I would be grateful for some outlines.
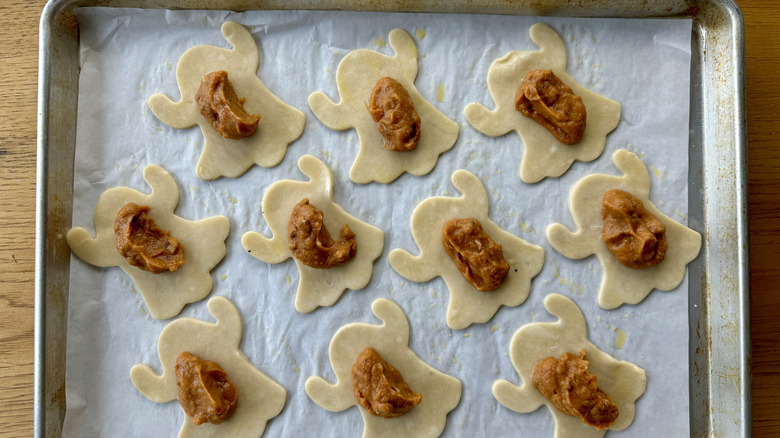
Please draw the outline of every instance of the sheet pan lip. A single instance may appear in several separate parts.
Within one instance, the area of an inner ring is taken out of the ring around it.
[[[34,436],[41,437],[46,435],[45,385],[46,381],[46,298],[47,286],[46,275],[48,211],[47,185],[48,177],[49,121],[50,103],[48,99],[50,90],[51,66],[50,40],[56,17],[66,11],[79,7],[97,6],[112,7],[132,7],[133,0],[50,0],[43,9],[39,27],[38,117],[37,132],[36,219],[35,276],[34,397],[33,415]],[[744,25],[742,13],[734,0],[680,0],[681,4],[696,4],[703,8],[718,8],[731,29],[733,70],[735,104],[731,107],[734,130],[736,197],[739,202],[736,209],[737,232],[735,236],[738,258],[734,266],[738,284],[740,328],[739,347],[741,352],[739,393],[742,400],[741,415],[743,437],[752,436],[752,389],[751,364],[752,360],[750,320],[749,251],[747,191],[747,136],[745,104]],[[687,16],[678,14],[668,15],[658,14],[659,18],[677,18]],[[329,6],[340,2],[328,1],[319,5]],[[304,2],[295,1],[296,9],[301,9]],[[445,4],[443,12],[455,12],[449,9]],[[509,1],[495,3],[511,6]],[[652,16],[642,15],[637,18],[652,18]],[[139,0],[137,4],[152,4]],[[307,2],[313,8],[317,3]],[[467,9],[465,13],[477,13]],[[154,6],[162,8],[157,1]],[[695,20],[696,15],[687,15]],[[463,5],[467,2],[454,2]]]
[[[36,155],[36,198],[34,296],[34,341],[33,420],[33,436],[42,437],[46,435],[46,410],[45,406],[46,396],[46,314],[47,280],[46,276],[48,214],[48,195],[47,184],[49,173],[48,153],[49,145],[49,128],[51,72],[51,52],[50,41],[56,18],[65,11],[72,9],[80,0],[50,0],[43,8],[39,24],[37,128]]]
[[[741,393],[746,402],[743,407],[742,419],[746,436],[753,436],[752,411],[752,352],[751,329],[751,309],[749,247],[748,168],[747,164],[748,156],[746,102],[745,50],[744,33],[744,17],[738,5],[732,0],[728,0],[728,5],[724,5],[731,14],[734,39],[734,55],[735,97],[736,103],[734,108],[736,157],[738,161],[735,168],[737,179],[736,191],[740,202],[737,206],[738,231],[736,236],[738,244],[739,264],[737,268],[741,294],[740,299],[741,338],[740,347],[742,351],[741,376]]]
[[[727,292],[735,294],[740,299],[734,310],[739,318],[739,334],[738,339],[740,352],[738,394],[734,394],[743,402],[739,404],[741,424],[734,425],[741,431],[740,436],[749,437],[753,434],[752,411],[752,363],[750,310],[748,201],[747,192],[747,129],[745,100],[744,18],[735,0],[704,0],[710,7],[719,9],[723,13],[719,18],[726,20],[725,25],[730,28],[731,55],[733,62],[726,75],[734,88],[733,93],[734,103],[730,107],[731,113],[729,117],[733,124],[734,131],[731,139],[735,157],[734,178],[735,207],[736,233],[733,239],[736,255],[731,273],[736,279],[737,290]],[[708,391],[711,403],[714,395],[711,391],[713,387],[709,385]],[[709,415],[715,415],[711,405]],[[731,316],[717,313],[713,316]],[[715,310],[720,310],[718,306],[710,306]],[[710,339],[710,354],[712,354],[712,344]]]
[[[50,64],[48,57],[51,20],[57,7],[56,1],[49,1],[43,10],[39,25],[38,105],[37,124],[36,200],[36,226],[35,268],[34,354],[34,383],[33,430],[34,436],[44,436],[45,410],[43,406],[45,395],[45,349],[46,345],[45,325],[46,311],[45,307],[46,293],[46,244],[48,203],[46,185],[48,174],[47,152],[48,134],[49,92]]]

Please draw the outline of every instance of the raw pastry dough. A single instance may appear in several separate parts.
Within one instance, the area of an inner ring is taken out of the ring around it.
[[[241,317],[236,307],[225,297],[214,297],[208,301],[208,308],[216,323],[189,318],[178,319],[167,325],[160,335],[158,343],[158,352],[163,371],[162,375],[157,374],[146,364],[137,364],[131,369],[130,376],[134,386],[146,397],[155,402],[164,403],[179,399],[174,366],[178,355],[184,350],[203,359],[217,362],[236,385],[238,392],[238,399],[235,410],[229,418],[219,425],[207,423],[195,426],[182,409],[183,424],[178,437],[258,437],[263,434],[267,421],[280,413],[286,402],[286,389],[256,368],[239,349],[242,333]]]
[[[434,437],[439,436],[445,427],[447,414],[459,404],[461,393],[461,383],[458,379],[440,372],[424,362],[408,347],[409,337],[409,323],[402,309],[393,300],[379,299],[372,304],[372,311],[384,323],[380,326],[362,323],[353,323],[341,327],[332,338],[329,350],[330,359],[338,381],[332,385],[319,376],[310,377],[306,382],[305,389],[310,398],[320,406],[330,411],[342,411],[354,405],[359,407],[365,423],[363,437],[411,438]],[[372,415],[356,401],[353,390],[351,368],[359,353],[369,347],[374,348],[384,359],[398,370],[413,391],[422,394],[422,402],[401,417],[385,418]]]
[[[589,365],[589,372],[597,376],[598,385],[619,407],[619,416],[609,430],[624,430],[634,421],[635,401],[646,389],[646,372],[632,363],[615,359],[599,349],[587,339],[587,327],[581,311],[573,301],[559,294],[549,294],[543,303],[549,313],[559,318],[558,322],[531,323],[520,327],[513,336],[510,343],[509,352],[512,363],[524,383],[519,388],[506,380],[496,380],[492,387],[492,393],[501,404],[514,411],[524,413],[532,412],[545,404],[552,413],[555,423],[555,437],[601,438],[607,429],[601,431],[559,411],[531,383],[534,366],[543,358],[551,356],[557,358],[564,352],[575,354],[584,348]]]
[[[617,126],[620,116],[620,104],[597,94],[580,85],[566,72],[567,56],[563,41],[554,29],[545,24],[537,23],[530,28],[530,37],[542,50],[534,52],[512,51],[492,63],[487,76],[488,88],[497,108],[492,112],[477,103],[468,104],[463,111],[467,121],[477,130],[489,136],[501,136],[514,129],[521,138],[524,148],[520,171],[520,179],[527,183],[537,182],[546,177],[557,177],[565,173],[575,160],[591,161],[597,158],[603,151],[607,134]],[[515,109],[515,94],[529,70],[550,70],[583,99],[588,115],[584,135],[578,144],[569,146],[560,142],[542,126]]]
[[[78,257],[91,264],[103,267],[119,266],[132,278],[145,302],[152,317],[156,319],[166,319],[176,316],[187,303],[198,301],[208,295],[212,288],[211,270],[222,260],[226,252],[225,241],[230,228],[229,219],[223,216],[216,216],[198,221],[189,221],[173,214],[179,199],[179,191],[172,176],[160,166],[150,165],[144,169],[143,177],[153,190],[149,196],[127,187],[112,188],[106,191],[99,197],[94,216],[96,238],[92,238],[84,228],[73,228],[67,234],[67,241],[71,249]],[[180,242],[184,249],[185,264],[175,271],[156,274],[132,266],[117,252],[114,220],[119,209],[129,202],[151,207],[148,214],[161,229],[169,231]]]
[[[234,47],[230,50],[210,45],[197,45],[187,50],[178,61],[176,74],[182,100],[174,103],[166,96],[160,93],[152,95],[148,102],[150,109],[161,121],[176,129],[186,129],[199,124],[204,136],[204,148],[196,168],[197,175],[204,180],[212,180],[223,176],[238,177],[254,164],[266,167],[273,167],[283,160],[288,145],[302,135],[306,117],[303,113],[282,101],[268,90],[257,76],[259,53],[252,35],[240,24],[229,21],[222,24],[222,33],[227,41]],[[252,135],[239,140],[225,139],[213,129],[199,111],[194,99],[203,75],[220,70],[226,71],[237,95],[246,99],[244,106],[249,115],[259,113],[261,117],[256,132]]]
[[[459,125],[445,116],[422,97],[414,85],[418,70],[418,56],[416,46],[410,35],[402,29],[395,29],[389,33],[389,43],[396,54],[392,57],[366,49],[355,50],[347,55],[340,63],[337,70],[337,85],[341,101],[336,105],[322,92],[312,93],[309,98],[309,105],[315,115],[329,128],[336,130],[356,129],[360,143],[359,152],[350,170],[350,180],[362,184],[371,182],[390,183],[406,171],[414,175],[425,175],[433,169],[440,154],[452,148],[459,135]],[[407,90],[421,119],[421,135],[416,148],[405,152],[395,152],[383,148],[384,140],[367,108],[376,81],[388,75],[402,84]]]
[[[530,291],[530,280],[542,270],[544,258],[543,249],[499,228],[488,216],[488,198],[483,185],[476,176],[465,170],[458,170],[452,176],[453,185],[464,195],[460,197],[434,197],[426,199],[415,208],[411,220],[412,234],[421,254],[416,257],[404,250],[394,249],[389,256],[390,265],[402,276],[412,281],[425,282],[439,275],[443,278],[450,292],[450,299],[447,311],[447,323],[450,328],[463,329],[474,323],[486,322],[492,317],[501,305],[517,306],[524,302]],[[497,244],[502,245],[504,257],[511,267],[500,287],[492,292],[480,292],[464,278],[444,249],[441,240],[442,227],[449,219],[474,217],[481,223],[485,231]]]
[[[551,224],[546,231],[547,239],[556,250],[565,256],[574,259],[582,259],[595,253],[604,271],[598,295],[599,306],[605,309],[613,309],[626,303],[631,304],[639,303],[655,288],[662,290],[671,290],[677,287],[684,278],[687,264],[697,257],[701,244],[700,233],[686,227],[660,212],[649,200],[650,183],[647,168],[637,156],[621,148],[612,155],[613,164],[625,175],[621,176],[597,174],[584,177],[572,187],[569,197],[569,205],[577,230],[574,234],[561,224]],[[630,193],[643,202],[645,208],[665,224],[667,241],[669,246],[664,261],[654,267],[639,269],[628,268],[618,261],[602,240],[603,220],[601,214],[601,203],[604,193],[611,189],[620,189]]]
[[[332,306],[340,297],[345,289],[359,290],[366,286],[372,277],[373,261],[381,255],[384,245],[384,235],[383,231],[350,215],[339,205],[333,201],[333,178],[331,172],[323,162],[313,156],[305,155],[298,160],[298,167],[311,181],[280,180],[271,185],[264,194],[261,209],[274,236],[270,239],[257,232],[247,232],[242,237],[242,245],[254,257],[264,262],[274,264],[279,263],[293,256],[288,246],[287,226],[290,215],[295,205],[304,198],[323,212],[323,219],[328,229],[338,231],[346,223],[355,234],[358,244],[356,255],[345,264],[327,269],[319,269],[308,267],[295,258],[300,274],[300,279],[295,304],[296,310],[303,313],[311,312],[320,306]]]

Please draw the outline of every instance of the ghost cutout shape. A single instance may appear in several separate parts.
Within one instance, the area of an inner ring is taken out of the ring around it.
[[[333,412],[346,410],[354,405],[359,407],[365,423],[363,438],[422,438],[439,436],[445,427],[447,414],[459,404],[462,384],[458,379],[438,371],[423,361],[408,347],[409,337],[409,323],[402,309],[393,300],[379,299],[372,303],[372,311],[384,324],[378,325],[359,323],[351,323],[340,328],[332,338],[329,349],[330,360],[338,381],[333,385],[317,375],[306,380],[305,389],[310,398],[321,407]],[[403,416],[392,418],[374,416],[357,403],[353,389],[351,369],[358,355],[368,347],[374,348],[387,362],[395,367],[412,390],[422,395],[422,401]]]
[[[341,100],[338,104],[334,103],[322,92],[313,92],[309,98],[309,105],[317,118],[330,129],[337,130],[356,129],[360,144],[359,151],[350,170],[350,178],[354,183],[365,184],[371,182],[390,183],[406,171],[417,176],[427,174],[434,168],[440,154],[452,148],[459,135],[459,125],[445,116],[421,96],[414,84],[418,71],[418,55],[416,46],[410,35],[403,29],[395,29],[389,33],[389,43],[396,55],[392,57],[366,49],[353,50],[340,62],[337,71],[337,86]],[[420,137],[416,148],[405,152],[395,152],[383,148],[384,140],[367,109],[375,82],[386,76],[395,79],[406,88],[421,119]]]
[[[187,50],[181,57],[177,65],[176,74],[182,100],[175,102],[161,93],[153,94],[148,101],[149,107],[156,117],[166,124],[177,129],[186,129],[199,124],[204,136],[204,148],[196,168],[197,175],[203,180],[213,180],[223,176],[238,177],[255,164],[265,167],[274,167],[283,159],[288,145],[301,136],[306,119],[302,112],[285,103],[269,91],[258,77],[259,55],[256,43],[247,29],[237,23],[229,21],[222,25],[222,34],[234,48],[228,49],[207,45],[197,45]],[[226,71],[238,97],[246,99],[244,106],[249,115],[259,113],[261,117],[256,131],[253,135],[236,140],[224,138],[212,128],[201,114],[195,101],[195,96],[203,76],[220,69]]]
[[[389,263],[396,272],[411,281],[426,282],[439,275],[443,278],[450,292],[446,318],[448,326],[453,329],[463,329],[474,323],[486,322],[493,316],[501,305],[518,306],[525,301],[530,291],[531,279],[542,270],[545,252],[540,246],[532,244],[502,229],[488,217],[489,203],[485,188],[475,175],[465,170],[458,170],[452,176],[453,186],[464,195],[460,197],[434,197],[426,199],[415,208],[411,220],[412,235],[420,251],[420,256],[414,256],[402,249],[393,249],[389,255]],[[511,267],[500,288],[490,292],[479,291],[465,279],[444,249],[441,238],[443,225],[451,219],[475,217],[481,224],[486,233],[498,244],[502,246],[504,257]]]
[[[666,291],[676,288],[684,279],[687,264],[697,257],[701,246],[701,237],[699,233],[675,221],[658,210],[649,200],[650,183],[647,168],[637,156],[621,148],[613,154],[612,161],[624,176],[616,176],[600,174],[588,175],[577,182],[572,188],[569,195],[569,207],[577,230],[573,233],[561,224],[552,224],[547,227],[546,236],[553,248],[568,258],[581,259],[595,254],[604,270],[598,294],[598,305],[605,309],[612,309],[627,304],[641,303],[654,288]],[[603,241],[602,236],[604,221],[601,215],[601,204],[604,193],[612,189],[620,189],[630,193],[644,203],[645,208],[666,225],[666,238],[669,246],[664,260],[656,266],[642,269],[629,268],[619,262]]]
[[[186,304],[204,299],[212,290],[212,280],[210,272],[226,254],[225,240],[230,228],[229,220],[224,216],[216,216],[197,221],[189,221],[173,214],[179,199],[179,190],[172,176],[160,166],[149,165],[144,169],[143,177],[152,189],[151,195],[147,195],[126,187],[110,188],[100,196],[94,214],[96,237],[92,238],[86,229],[76,227],[67,232],[67,241],[72,251],[81,259],[91,264],[102,267],[118,266],[131,277],[145,302],[151,316],[156,319],[166,319],[176,316]],[[183,248],[185,263],[175,271],[155,274],[131,265],[118,251],[114,226],[115,217],[122,206],[130,202],[150,208],[148,214],[161,229],[170,232],[171,236],[178,239]]]
[[[635,400],[644,393],[646,386],[645,370],[629,362],[617,360],[599,349],[588,340],[586,322],[580,310],[574,302],[562,295],[550,294],[544,299],[544,305],[548,312],[558,318],[558,322],[530,323],[517,329],[510,342],[509,353],[513,365],[524,383],[519,387],[505,380],[496,380],[492,386],[492,394],[502,405],[516,412],[525,413],[532,412],[545,404],[553,415],[555,426],[554,437],[559,438],[571,437],[600,438],[605,434],[607,429],[600,431],[560,411],[532,385],[533,368],[542,359],[551,356],[558,359],[565,351],[575,355],[581,350],[586,350],[585,360],[589,361],[588,371],[596,376],[598,387],[606,393],[619,408],[619,416],[609,430],[624,430],[634,421]]]
[[[134,386],[147,398],[158,403],[166,403],[179,398],[175,372],[176,359],[181,352],[186,351],[202,359],[217,362],[237,388],[238,398],[235,410],[229,418],[218,425],[207,423],[195,426],[183,411],[183,424],[178,437],[259,437],[263,434],[267,421],[280,413],[286,402],[286,389],[256,368],[239,349],[242,333],[241,318],[237,308],[225,297],[214,297],[208,301],[208,309],[217,322],[212,323],[192,318],[182,318],[169,323],[161,333],[158,342],[158,352],[163,371],[161,375],[156,374],[147,364],[137,364],[131,369],[130,376]]]
[[[535,183],[546,177],[558,177],[565,173],[575,160],[591,161],[600,156],[604,148],[607,134],[617,126],[620,116],[620,104],[597,94],[580,85],[566,72],[567,56],[563,41],[552,27],[538,22],[530,28],[530,37],[542,50],[533,52],[513,51],[494,61],[488,71],[487,82],[489,92],[496,105],[496,109],[492,111],[477,103],[469,103],[464,110],[465,119],[476,129],[486,135],[495,137],[504,135],[513,129],[517,132],[524,146],[524,150],[519,173],[520,179],[527,183]],[[583,100],[587,113],[586,126],[583,137],[579,143],[570,146],[560,142],[541,125],[515,109],[515,94],[529,71],[550,69]]]
[[[347,288],[357,290],[364,288],[372,277],[374,261],[381,255],[384,245],[384,235],[383,231],[350,215],[339,205],[333,201],[333,177],[326,165],[314,156],[306,155],[299,159],[298,167],[310,181],[281,180],[274,183],[264,192],[261,208],[266,221],[273,234],[273,238],[268,238],[257,232],[247,232],[242,237],[242,245],[254,257],[266,263],[277,264],[293,256],[288,246],[287,225],[294,206],[307,197],[311,204],[323,212],[323,220],[334,239],[338,239],[338,232],[345,223],[355,233],[357,241],[356,256],[344,264],[325,269],[310,268],[294,257],[300,276],[295,304],[296,310],[306,314],[321,306],[332,306]]]

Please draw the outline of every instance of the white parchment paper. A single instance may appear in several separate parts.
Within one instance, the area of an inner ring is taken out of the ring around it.
[[[327,351],[331,337],[340,326],[355,321],[378,323],[369,309],[372,301],[383,296],[398,302],[412,323],[410,347],[426,362],[464,382],[460,405],[450,413],[443,436],[553,436],[552,417],[545,408],[527,415],[510,411],[494,400],[489,387],[498,378],[521,384],[507,354],[511,336],[522,324],[553,319],[542,307],[543,298],[554,291],[570,297],[583,309],[594,344],[617,358],[634,362],[647,371],[647,391],[638,401],[634,424],[622,432],[608,432],[608,436],[688,437],[688,363],[687,280],[672,292],[655,291],[642,303],[605,312],[595,304],[601,269],[595,257],[572,262],[551,249],[543,234],[552,221],[574,226],[567,207],[568,190],[579,178],[592,173],[618,174],[611,162],[612,151],[624,147],[638,154],[650,169],[652,202],[673,218],[687,224],[688,124],[691,21],[687,20],[627,20],[419,14],[378,14],[343,12],[252,12],[150,11],[96,8],[79,10],[81,57],[73,225],[95,230],[92,217],[99,195],[108,188],[125,185],[148,193],[141,171],[148,163],[160,164],[174,175],[182,194],[177,214],[191,220],[222,214],[231,219],[226,258],[212,272],[215,284],[212,294],[230,298],[244,317],[242,349],[251,362],[289,391],[285,409],[267,425],[265,437],[360,436],[364,425],[357,408],[333,414],[317,406],[305,395],[304,381],[314,374],[334,381]],[[129,369],[143,361],[160,371],[156,340],[167,321],[152,320],[128,277],[119,269],[100,269],[72,257],[67,340],[67,412],[63,436],[175,436],[186,417],[177,402],[158,404],[145,399],[130,383]],[[305,131],[276,168],[253,167],[240,178],[203,182],[193,171],[203,146],[200,129],[175,130],[159,122],[145,104],[150,95],[159,91],[179,100],[174,68],[181,54],[196,43],[227,47],[219,28],[226,19],[247,25],[257,41],[261,59],[258,75],[272,92],[307,115]],[[389,267],[386,256],[393,247],[419,253],[410,235],[409,218],[416,204],[429,196],[458,194],[449,181],[452,172],[463,167],[482,179],[491,200],[490,217],[503,228],[546,249],[545,268],[533,281],[529,299],[519,307],[501,308],[491,321],[458,331],[448,329],[444,317],[449,294],[440,278],[421,285],[404,280]],[[467,124],[462,108],[472,101],[494,108],[484,81],[491,62],[512,50],[537,50],[527,31],[536,22],[548,23],[560,33],[568,49],[568,72],[581,84],[622,104],[621,124],[608,137],[605,151],[594,163],[575,162],[567,174],[532,185],[521,183],[517,174],[523,145],[514,132],[499,138],[486,137]],[[405,174],[391,184],[356,185],[347,174],[359,146],[355,131],[334,132],[324,127],[307,107],[308,94],[319,89],[338,102],[334,76],[339,62],[351,49],[368,48],[392,55],[385,42],[391,29],[404,27],[417,41],[420,67],[416,86],[428,101],[461,125],[460,138],[429,175],[416,177]],[[376,262],[372,282],[362,291],[347,291],[336,305],[302,315],[293,308],[299,273],[292,261],[270,266],[247,255],[239,242],[245,231],[269,232],[260,211],[261,194],[278,179],[304,179],[295,162],[304,154],[316,155],[330,167],[335,177],[335,201],[359,218],[386,231],[384,255]],[[185,307],[181,315],[210,320],[204,300]],[[627,334],[624,346],[617,341],[620,332]]]

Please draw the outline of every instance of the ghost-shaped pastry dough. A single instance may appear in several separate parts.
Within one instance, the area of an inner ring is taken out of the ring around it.
[[[343,264],[327,269],[312,268],[295,259],[300,275],[295,304],[296,310],[306,314],[321,306],[332,306],[347,288],[357,290],[366,286],[372,277],[374,260],[381,255],[384,245],[384,235],[383,231],[350,215],[339,205],[333,201],[333,177],[326,165],[314,156],[306,155],[299,159],[298,167],[310,181],[281,180],[274,183],[264,192],[261,208],[266,221],[273,234],[273,238],[268,238],[257,232],[247,232],[242,237],[242,245],[252,256],[266,263],[277,264],[293,256],[288,245],[288,222],[293,209],[303,198],[308,198],[311,204],[323,212],[323,220],[326,227],[336,233],[346,223],[356,236],[357,248],[355,257]],[[335,240],[339,234],[334,234]]]
[[[338,382],[331,384],[317,375],[306,380],[305,389],[310,398],[320,406],[330,411],[343,411],[354,405],[359,407],[365,423],[363,438],[419,438],[440,436],[445,426],[447,414],[459,404],[461,393],[461,383],[458,379],[438,371],[423,361],[408,347],[409,337],[409,323],[402,309],[393,300],[379,299],[372,304],[372,310],[376,317],[383,321],[382,325],[354,323],[341,327],[332,338],[329,349],[330,360]],[[413,391],[422,395],[421,403],[400,417],[386,418],[372,415],[362,406],[358,404],[354,394],[351,371],[352,366],[361,352],[368,347],[373,348],[390,364],[396,368]],[[331,424],[326,426],[337,430],[338,426]]]
[[[450,292],[446,318],[449,328],[463,329],[474,323],[486,322],[492,317],[501,305],[517,306],[523,303],[529,294],[531,279],[542,270],[544,258],[543,249],[503,230],[488,217],[489,203],[485,188],[475,175],[465,170],[458,170],[451,176],[454,187],[464,195],[460,197],[434,197],[426,199],[415,208],[411,220],[412,235],[420,251],[420,256],[414,256],[404,250],[394,249],[389,255],[390,266],[402,276],[414,282],[426,282],[439,275],[443,278]],[[511,267],[500,288],[490,292],[481,292],[465,279],[445,250],[442,244],[442,226],[451,219],[475,217],[481,224],[486,233],[498,244],[502,246],[504,257]]]
[[[613,154],[612,161],[623,176],[597,174],[585,176],[573,186],[569,195],[569,207],[577,230],[573,233],[561,224],[552,224],[547,227],[546,234],[548,240],[557,251],[570,259],[581,259],[595,254],[604,270],[598,294],[598,305],[605,309],[613,309],[626,303],[633,304],[641,302],[654,288],[666,291],[676,288],[684,278],[687,264],[697,257],[701,244],[701,237],[699,233],[675,221],[658,210],[649,200],[650,183],[647,168],[637,156],[622,148]],[[601,214],[601,204],[604,193],[612,189],[619,189],[628,192],[643,202],[645,208],[665,224],[668,247],[665,258],[661,263],[653,267],[637,269],[627,267],[620,263],[604,242],[602,236],[604,221]]]
[[[182,318],[169,323],[161,333],[158,342],[158,351],[163,372],[160,376],[146,364],[137,364],[131,369],[130,376],[134,386],[147,398],[158,403],[165,403],[178,399],[178,388],[176,380],[175,367],[177,356],[182,352],[187,351],[201,359],[217,362],[237,388],[238,398],[235,410],[229,418],[218,425],[207,423],[195,426],[182,410],[183,424],[178,437],[259,437],[263,434],[267,421],[280,413],[286,402],[286,389],[256,368],[239,349],[242,333],[241,318],[237,308],[225,297],[214,297],[208,301],[208,309],[217,322],[213,323],[191,318]]]
[[[204,148],[196,168],[197,175],[204,180],[213,180],[223,176],[238,177],[255,164],[265,167],[275,167],[283,158],[289,144],[299,138],[303,131],[306,118],[301,111],[285,103],[269,91],[258,77],[259,55],[256,43],[247,29],[237,23],[229,21],[222,24],[222,34],[234,48],[228,49],[207,45],[198,45],[188,49],[181,57],[175,70],[182,100],[175,102],[161,93],[152,95],[148,101],[151,111],[164,123],[176,129],[186,129],[199,124],[204,136]],[[254,134],[237,140],[224,138],[212,128],[199,111],[195,97],[203,76],[219,70],[226,71],[238,97],[245,98],[244,107],[249,114],[260,114],[261,118]]]
[[[490,94],[496,105],[496,109],[492,111],[477,103],[468,104],[463,111],[467,121],[477,130],[489,136],[502,136],[512,130],[517,132],[524,146],[524,151],[519,173],[521,180],[527,183],[537,182],[546,177],[557,177],[565,173],[575,160],[592,161],[603,152],[607,134],[617,126],[620,115],[620,104],[579,85],[566,71],[567,57],[563,41],[553,28],[545,24],[537,23],[530,28],[530,37],[542,50],[533,52],[513,51],[494,61],[488,72],[487,83]],[[515,94],[529,71],[550,69],[583,100],[587,113],[586,127],[582,139],[575,145],[570,146],[560,142],[540,124],[524,115],[515,109]]]
[[[200,300],[207,296],[212,288],[211,270],[222,260],[226,253],[225,241],[230,228],[229,219],[223,216],[216,216],[197,221],[190,221],[175,215],[174,211],[179,201],[179,190],[172,176],[160,166],[149,165],[144,169],[143,177],[152,189],[151,195],[147,195],[126,187],[110,188],[100,196],[94,214],[96,237],[92,238],[87,230],[76,227],[67,232],[67,241],[72,251],[81,259],[91,264],[102,267],[118,266],[130,276],[144,300],[152,317],[156,319],[166,319],[176,316],[186,304]],[[131,265],[118,251],[114,225],[116,215],[123,206],[130,202],[151,208],[147,214],[163,230],[169,231],[172,237],[176,238],[183,247],[185,263],[175,271],[155,274]]]
[[[522,413],[530,413],[545,404],[554,416],[556,438],[574,437],[589,438],[600,438],[606,433],[606,429],[600,431],[560,411],[531,384],[534,367],[539,361],[547,357],[559,358],[565,351],[575,355],[582,349],[586,352],[585,360],[589,361],[588,371],[596,376],[598,387],[606,393],[618,407],[620,414],[609,430],[624,430],[634,421],[635,401],[646,390],[646,371],[629,362],[617,360],[599,349],[588,340],[586,322],[580,310],[574,302],[560,294],[549,294],[544,301],[544,305],[548,312],[558,318],[558,322],[529,323],[519,328],[510,340],[509,355],[514,367],[522,379],[523,384],[519,387],[505,380],[496,380],[492,386],[492,393],[499,402],[511,410]]]
[[[309,105],[314,113],[328,128],[336,130],[356,129],[361,146],[350,170],[350,178],[353,182],[364,184],[371,182],[390,183],[406,171],[414,175],[425,175],[433,169],[440,154],[452,148],[459,134],[459,125],[445,116],[421,96],[414,84],[418,71],[418,55],[416,46],[410,35],[402,29],[395,29],[389,33],[389,43],[396,55],[392,57],[367,49],[361,49],[350,52],[339,64],[336,77],[337,86],[341,100],[338,104],[334,103],[322,92],[313,92],[309,98]],[[396,80],[406,88],[421,119],[420,137],[416,147],[410,151],[396,152],[383,148],[384,140],[367,108],[375,84],[379,79],[388,76]]]

